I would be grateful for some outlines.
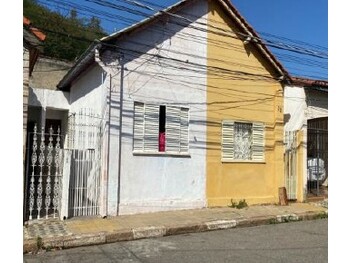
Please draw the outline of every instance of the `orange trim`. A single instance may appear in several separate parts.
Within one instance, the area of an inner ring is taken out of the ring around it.
[[[46,35],[40,31],[40,30],[36,28],[31,26],[31,23],[29,19],[23,16],[23,25],[28,26],[30,30],[39,40],[44,41],[46,37]]]

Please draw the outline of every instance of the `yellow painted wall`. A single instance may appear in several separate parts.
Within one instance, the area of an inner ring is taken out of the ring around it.
[[[297,134],[297,201],[302,202],[306,201],[306,191],[307,191],[306,187],[307,169],[306,171],[307,150],[307,139],[305,134],[303,130],[299,130]]]
[[[279,77],[268,63],[252,44],[244,45],[237,34],[232,33],[228,36],[219,35],[225,33],[211,26],[216,26],[230,32],[237,32],[238,28],[233,24],[231,19],[217,3],[217,1],[209,1],[208,26],[208,47],[207,54],[208,58],[207,87],[207,122],[207,192],[208,206],[226,206],[230,204],[230,200],[237,201],[244,199],[250,204],[273,203],[278,203],[278,188],[283,186],[284,178],[283,153],[283,112],[282,85],[271,77]],[[221,123],[224,120],[261,121],[265,123],[265,163],[253,163],[249,162],[243,163],[221,163]],[[256,76],[240,75],[233,71],[247,72]],[[256,75],[263,75],[268,78],[261,78]],[[210,31],[220,32],[218,34]]]

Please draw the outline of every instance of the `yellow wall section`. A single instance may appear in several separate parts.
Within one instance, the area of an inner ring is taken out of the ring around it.
[[[211,26],[221,27],[226,31],[237,32],[238,28],[233,23],[226,11],[218,5],[217,1],[209,1],[208,26],[208,39],[207,62],[208,66],[207,79],[207,119],[208,123],[207,130],[207,190],[208,206],[226,206],[230,204],[230,200],[238,201],[245,198],[248,204],[267,203],[278,203],[278,187],[283,186],[284,175],[283,160],[283,112],[282,87],[280,83],[272,78],[278,76],[263,56],[251,44],[245,45],[236,33],[230,33],[231,36],[222,36],[223,32]],[[261,121],[265,123],[265,163],[237,163],[222,163],[221,158],[221,120]],[[236,71],[247,72],[258,76],[246,75],[240,75]],[[265,78],[259,77],[259,75],[267,76]],[[210,31],[220,32],[219,34]]]
[[[305,163],[307,159],[307,151],[306,147],[307,147],[306,139],[307,139],[303,130],[299,130],[297,134],[297,172],[297,199],[300,203],[301,202],[305,201],[306,197],[306,190],[307,192],[306,186],[303,178],[307,178],[306,169],[306,163]]]

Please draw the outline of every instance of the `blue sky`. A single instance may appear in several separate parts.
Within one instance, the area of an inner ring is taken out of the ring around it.
[[[231,0],[233,4],[245,18],[262,37],[268,39],[289,44],[297,45],[308,50],[327,53],[328,49],[328,0],[322,0]],[[270,49],[292,75],[316,79],[328,79],[328,59],[321,59],[316,57],[303,55],[274,49],[270,47]],[[68,5],[64,6],[64,2],[78,4],[78,14],[87,16],[92,14],[82,9],[85,6],[123,17],[129,19],[138,21],[146,17],[138,16],[113,8],[103,6],[103,1],[107,1],[119,5],[130,7],[125,1],[117,0],[63,0],[58,3],[54,0],[37,0],[41,3],[49,4],[49,7],[67,14],[67,9]],[[129,22],[121,21],[118,17],[111,18],[101,15],[100,17],[102,26],[108,34],[132,24]],[[149,3],[165,7],[178,2],[177,0],[167,0],[163,1],[147,0]],[[152,13],[144,9],[138,9],[133,6],[132,9]],[[161,9],[161,7],[151,6],[157,10]],[[266,33],[278,36],[278,38],[266,34]],[[280,37],[287,38],[282,40]]]

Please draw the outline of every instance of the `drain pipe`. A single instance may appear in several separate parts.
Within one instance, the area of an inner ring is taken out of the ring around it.
[[[109,174],[110,154],[110,140],[111,120],[111,104],[112,84],[112,75],[106,67],[106,66],[102,61],[100,57],[99,48],[102,46],[97,46],[95,50],[95,60],[99,65],[101,68],[107,72],[107,75],[109,72],[109,98],[108,119],[108,123],[107,152],[107,162],[106,166],[107,166],[106,176],[106,180],[104,185],[105,193],[105,212],[103,216],[101,217],[106,218],[108,214],[108,186]]]
[[[119,54],[119,58],[118,59],[120,67],[120,96],[119,119],[119,138],[118,161],[118,176],[117,180],[118,184],[117,189],[117,209],[116,214],[119,215],[120,195],[121,170],[121,160],[122,138],[122,124],[123,102],[123,97],[124,75],[124,69],[123,54]],[[106,204],[105,202],[106,210],[105,217],[107,216],[108,206],[108,183],[109,175],[110,153],[110,141],[111,119],[111,105],[112,97],[111,99],[112,91],[112,70],[110,69],[101,61],[100,57],[99,48],[102,46],[97,46],[95,50],[95,61],[108,73],[110,77],[109,98],[109,112],[108,121],[109,125],[108,130],[108,144],[107,149],[108,153],[107,162],[107,175],[106,196]]]
[[[124,78],[124,66],[123,55],[120,55],[119,59],[120,71],[120,89],[119,118],[119,139],[118,160],[118,176],[117,197],[117,216],[119,215],[120,199],[120,192],[121,186],[120,188],[121,180],[121,165],[122,145],[122,139],[123,109],[123,98]]]

